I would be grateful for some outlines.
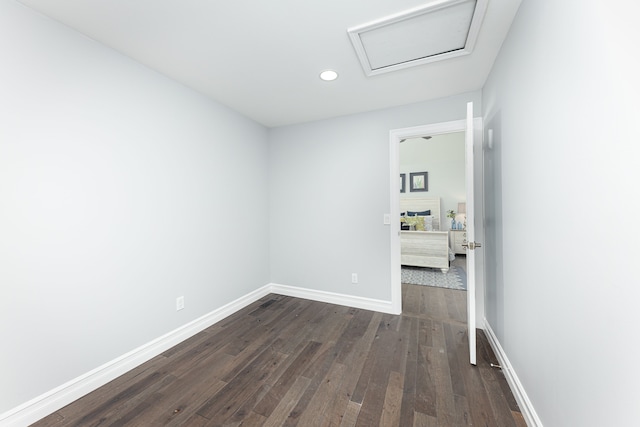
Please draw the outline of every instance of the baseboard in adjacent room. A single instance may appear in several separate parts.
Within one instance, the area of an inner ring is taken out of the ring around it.
[[[484,320],[484,329],[489,342],[501,366],[506,379],[519,406],[526,423],[530,427],[543,427],[542,423],[535,410],[524,388],[512,366],[505,352],[486,318]]]

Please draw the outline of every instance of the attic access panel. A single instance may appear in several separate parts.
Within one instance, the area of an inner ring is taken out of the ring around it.
[[[348,33],[365,73],[370,76],[469,54],[473,50],[487,5],[487,0],[439,0],[420,7],[413,9],[366,24],[348,29]]]

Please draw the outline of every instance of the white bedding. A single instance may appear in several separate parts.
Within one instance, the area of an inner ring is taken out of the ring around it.
[[[449,262],[455,260],[455,255],[449,247],[448,240],[448,232],[440,231],[440,198],[406,198],[400,200],[400,212],[410,216],[414,213],[421,213],[422,223],[424,231],[401,231],[401,264],[405,265],[438,268],[446,273],[449,269]],[[429,211],[427,215],[425,211]]]

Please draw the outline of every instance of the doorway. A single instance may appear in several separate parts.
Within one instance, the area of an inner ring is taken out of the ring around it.
[[[394,312],[401,313],[402,307],[401,264],[400,235],[400,187],[401,183],[400,172],[400,141],[425,136],[434,136],[453,133],[465,132],[467,128],[467,122],[463,120],[454,121],[392,130],[390,132],[390,228],[392,292],[392,305]],[[474,180],[473,190],[475,202],[474,203],[476,240],[480,241],[484,240],[482,194],[482,156],[474,156],[473,160],[474,170],[473,176]],[[484,257],[481,251],[476,251],[476,260],[473,270],[475,277],[475,307],[471,310],[473,317],[480,326],[484,325]],[[473,118],[473,152],[482,153],[482,118]]]
[[[399,157],[401,185],[400,194],[401,230],[401,244],[406,243],[411,234],[419,234],[424,240],[422,245],[429,248],[423,258],[414,257],[403,250],[401,256],[401,283],[406,284],[437,287],[466,291],[466,251],[464,247],[466,230],[465,132],[452,132],[433,135],[424,135],[400,140],[400,153]],[[425,216],[413,216],[426,201],[434,198],[434,205],[439,206],[438,212],[430,212]],[[442,266],[440,259],[430,260],[432,256],[444,259],[449,269],[437,268]],[[421,188],[416,188],[415,177],[425,181]],[[445,240],[444,248],[439,243],[439,232]],[[416,230],[423,230],[429,233],[411,233],[412,228]]]

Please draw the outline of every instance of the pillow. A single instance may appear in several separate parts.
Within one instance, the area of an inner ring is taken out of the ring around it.
[[[431,215],[431,211],[430,210],[426,210],[424,211],[418,211],[420,212],[414,211],[408,211],[405,213],[409,216],[427,216]]]
[[[406,216],[406,212],[401,212],[400,215],[401,217]]]
[[[416,216],[408,217],[410,216],[406,216],[402,218],[401,219],[401,224],[403,223],[409,226],[413,226],[413,229],[420,231],[424,231],[424,217]]]
[[[401,217],[401,229],[404,230],[409,229],[409,225],[413,225],[416,231],[438,231],[438,223],[434,228],[434,222],[433,224],[434,217],[430,215],[426,216],[421,216],[416,215],[412,216],[407,216]]]
[[[433,231],[433,216],[424,216],[424,227],[426,231]]]

